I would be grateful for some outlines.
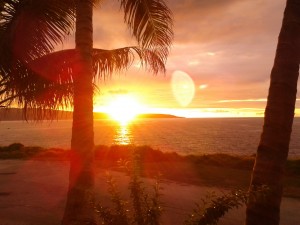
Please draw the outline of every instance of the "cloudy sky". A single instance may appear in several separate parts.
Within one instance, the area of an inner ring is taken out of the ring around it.
[[[111,78],[99,83],[100,92],[95,99],[95,110],[101,110],[114,98],[119,95],[132,95],[150,112],[162,112],[191,117],[204,116],[262,116],[265,107],[270,73],[276,49],[277,39],[281,25],[286,0],[169,0],[167,2],[173,13],[174,21],[174,40],[166,67],[167,73],[154,76],[147,72],[136,63],[126,72],[118,74],[113,74]],[[110,49],[133,45],[135,45],[135,41],[130,35],[123,21],[122,14],[119,10],[118,1],[107,1],[94,11],[94,47],[99,48]]]

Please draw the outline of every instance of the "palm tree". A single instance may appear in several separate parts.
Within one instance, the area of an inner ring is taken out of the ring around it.
[[[283,189],[283,174],[289,150],[289,145],[294,115],[297,87],[297,82],[299,74],[300,46],[300,0],[287,0],[282,26],[279,36],[275,59],[272,71],[267,106],[266,105],[264,124],[260,142],[258,147],[255,165],[252,174],[252,178],[250,188],[250,194],[266,186],[270,190],[264,198],[250,197],[248,202],[246,224],[251,225],[261,224],[268,225],[278,225],[280,220],[280,207]]]
[[[0,84],[1,106],[7,106],[14,100],[25,108],[51,108],[55,109],[62,105],[67,104],[71,93],[64,90],[70,90],[69,81],[59,82],[54,81],[52,82],[47,78],[39,76],[38,72],[31,71],[27,64],[42,56],[48,54],[54,50],[56,44],[63,41],[63,37],[72,30],[75,18],[73,0],[60,1],[56,0],[43,1],[33,0],[0,0]],[[46,98],[45,93],[44,89],[48,90],[49,98]],[[69,93],[64,95],[63,93]]]
[[[69,179],[69,186],[66,206],[62,224],[66,225],[77,224],[96,224],[94,217],[93,191],[94,185],[94,148],[93,113],[93,73],[92,60],[93,38],[93,25],[92,21],[93,11],[93,0],[76,0],[76,25],[75,42],[79,57],[78,63],[73,77],[74,89],[73,102],[74,100],[71,148],[70,170]]]
[[[71,158],[69,190],[63,224],[94,224],[93,211],[93,197],[94,175],[93,151],[94,147],[93,132],[93,80],[97,74],[101,76],[128,66],[134,57],[134,52],[141,60],[143,65],[147,66],[155,73],[165,70],[165,64],[173,34],[171,29],[172,21],[170,11],[162,0],[144,0],[140,1],[128,0],[120,0],[121,7],[124,11],[124,20],[132,31],[132,35],[137,38],[139,46],[108,51],[93,48],[92,29],[92,14],[94,0],[75,0],[65,7],[70,9],[71,19],[75,8],[76,22],[76,49],[49,54],[53,47],[47,42],[52,39],[48,37],[34,45],[29,45],[20,56],[13,53],[14,46],[6,47],[2,41],[0,47],[8,52],[14,64],[8,63],[7,57],[0,58],[1,77],[4,85],[1,91],[6,95],[2,102],[10,103],[9,99],[18,99],[18,103],[26,108],[38,108],[37,113],[43,117],[49,108],[55,108],[72,104],[74,105],[71,147],[72,151]],[[26,7],[26,3],[30,5],[33,1],[6,0],[2,8],[7,9],[5,13],[11,15],[11,8]],[[46,51],[37,51],[38,47],[44,44],[50,48]],[[61,62],[56,64],[49,68],[50,62]],[[10,29],[3,27],[3,33]],[[44,97],[39,97],[41,93],[45,93]],[[61,1],[52,1],[56,4]],[[72,56],[70,61],[67,55]],[[15,33],[11,30],[8,34]],[[43,22],[47,23],[46,17]],[[67,13],[63,15],[68,18]],[[33,38],[34,36],[26,35]]]

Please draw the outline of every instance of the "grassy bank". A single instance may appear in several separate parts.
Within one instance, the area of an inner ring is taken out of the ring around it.
[[[167,179],[168,181],[181,182],[189,184],[214,186],[233,189],[247,189],[250,180],[251,172],[254,162],[256,156],[239,156],[222,154],[200,155],[187,155],[183,156],[173,152],[164,152],[152,148],[148,146],[97,146],[95,150],[95,156],[98,167],[109,169],[121,170],[120,161],[123,166],[129,164],[134,154],[138,155],[140,159],[142,171],[142,175],[149,177],[154,177],[161,172],[163,179]],[[69,160],[70,151],[68,150],[53,148],[47,149],[39,147],[27,147],[21,144],[16,143],[11,145],[0,148],[0,159],[24,159],[47,160]],[[290,159],[287,163],[285,175],[285,196],[297,197],[300,198],[300,159]]]

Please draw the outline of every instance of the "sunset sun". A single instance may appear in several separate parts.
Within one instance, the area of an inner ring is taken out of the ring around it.
[[[143,107],[142,106],[138,101],[137,99],[132,96],[126,95],[120,95],[113,99],[107,107],[107,112],[112,119],[119,122],[119,123],[123,125],[126,124],[132,120],[140,113],[141,113]]]

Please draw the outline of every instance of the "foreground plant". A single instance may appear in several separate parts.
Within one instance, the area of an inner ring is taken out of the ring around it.
[[[201,204],[196,203],[196,208],[194,209],[192,214],[190,214],[188,219],[185,221],[185,225],[216,225],[221,218],[231,209],[238,208],[246,204],[248,196],[247,192],[242,191],[238,190],[240,191],[235,191],[219,196],[214,193],[209,194],[202,200]]]
[[[147,190],[145,184],[140,177],[140,163],[137,155],[136,154],[132,163],[131,169],[128,169],[128,162],[125,162],[126,168],[129,174],[130,178],[129,186],[130,196],[129,202],[123,199],[115,181],[112,176],[108,172],[107,177],[108,191],[111,197],[111,200],[113,204],[113,207],[107,207],[100,203],[96,204],[96,211],[103,225],[157,225],[161,224],[160,220],[162,211],[160,199],[161,194],[160,193],[160,182],[158,178],[155,183],[152,187],[153,192],[152,193]]]
[[[270,189],[265,185],[255,192],[250,192],[241,190],[233,191],[219,195],[213,192],[213,193],[208,194],[205,198],[201,199],[201,204],[196,203],[196,207],[185,222],[185,225],[217,225],[220,219],[226,215],[230,210],[239,208],[246,205],[249,200],[265,202],[270,193]]]

